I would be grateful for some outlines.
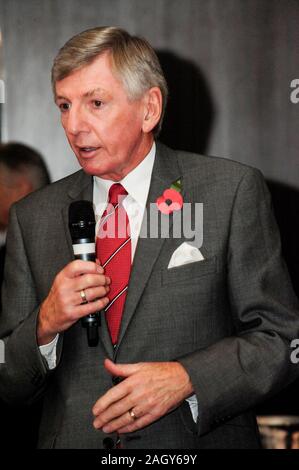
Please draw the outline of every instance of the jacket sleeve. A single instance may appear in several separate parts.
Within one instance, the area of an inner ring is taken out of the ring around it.
[[[45,387],[50,373],[46,362],[40,352],[37,342],[36,329],[39,310],[39,306],[33,279],[28,261],[15,206],[11,209],[9,229],[7,237],[5,271],[2,293],[2,311],[0,315],[0,338],[4,341],[5,351],[5,362],[0,365],[0,395],[3,400],[12,404],[29,404],[39,397]]]
[[[241,179],[236,192],[231,216],[229,240],[227,252],[227,285],[231,314],[233,318],[236,332],[235,336],[227,337],[205,349],[187,355],[178,359],[190,375],[198,401],[198,433],[203,434],[255,405],[287,385],[299,375],[299,366],[291,363],[290,356],[292,351],[290,345],[292,339],[299,337],[299,318],[298,301],[293,291],[286,266],[281,256],[280,235],[272,212],[270,196],[262,176],[258,170],[248,169]]]

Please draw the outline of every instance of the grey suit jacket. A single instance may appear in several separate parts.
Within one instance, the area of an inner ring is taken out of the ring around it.
[[[3,293],[3,311],[0,321],[0,335],[6,342],[6,363],[0,366],[0,394],[8,403],[31,403],[43,394],[44,405],[38,446],[45,448],[103,448],[106,435],[92,427],[92,407],[96,400],[112,386],[111,377],[103,368],[103,358],[109,357],[120,363],[132,363],[144,361],[180,361],[190,374],[199,405],[198,424],[193,422],[188,404],[184,402],[176,409],[144,429],[122,436],[123,448],[252,448],[260,446],[255,419],[251,410],[253,406],[287,384],[298,375],[298,368],[290,362],[290,341],[299,335],[298,302],[292,290],[286,268],[281,258],[279,234],[271,211],[269,195],[261,174],[256,170],[229,160],[173,151],[159,143],[148,198],[153,203],[179,176],[182,181],[184,202],[202,202],[204,209],[204,236],[201,251],[205,260],[170,269],[166,269],[172,254],[185,238],[139,238],[134,260],[117,351],[113,351],[105,319],[102,323],[99,346],[90,349],[86,342],[86,333],[79,322],[60,336],[58,347],[58,366],[50,372],[39,350],[36,339],[36,324],[40,304],[47,295],[55,276],[73,257],[67,217],[69,204],[76,199],[92,200],[92,178],[80,171],[31,195],[15,205],[11,212]]]

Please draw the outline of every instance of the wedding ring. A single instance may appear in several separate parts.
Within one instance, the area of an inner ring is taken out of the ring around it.
[[[81,303],[84,304],[88,303],[88,301],[84,290],[83,288],[80,292],[80,294],[82,301]]]
[[[130,411],[129,409],[129,413],[131,417],[134,421],[139,418],[135,415],[135,414],[132,408]]]

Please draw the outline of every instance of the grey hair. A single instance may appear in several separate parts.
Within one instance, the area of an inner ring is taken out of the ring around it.
[[[111,52],[113,70],[117,77],[121,80],[130,100],[140,99],[146,91],[153,87],[157,87],[161,90],[162,98],[162,111],[159,123],[154,130],[155,136],[160,132],[166,108],[168,93],[167,83],[157,56],[150,44],[143,38],[131,35],[123,29],[116,27],[97,27],[82,32],[69,40],[59,51],[54,60],[52,71],[52,87],[55,96],[55,86],[56,82],[65,78],[75,71],[89,64],[97,57],[107,51]]]

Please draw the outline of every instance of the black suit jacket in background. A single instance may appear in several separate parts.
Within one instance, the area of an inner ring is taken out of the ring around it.
[[[4,271],[4,267],[5,249],[5,245],[4,245],[0,247],[0,313],[2,309],[1,292],[1,288],[3,280]]]
[[[28,407],[23,407],[9,406],[0,399],[0,407],[1,425],[0,429],[1,449],[8,449],[18,447],[18,449],[28,449],[36,447],[38,429],[41,411],[41,402]],[[1,287],[3,280],[4,271],[5,253],[6,251],[4,244],[0,249],[0,313],[2,309]]]

